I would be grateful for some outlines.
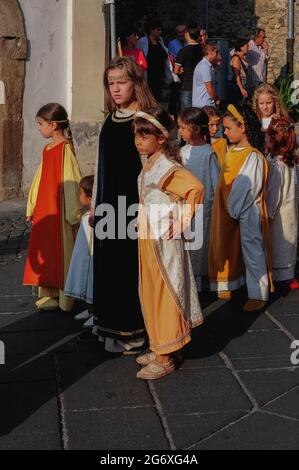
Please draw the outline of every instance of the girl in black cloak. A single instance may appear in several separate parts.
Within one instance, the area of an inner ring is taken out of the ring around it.
[[[138,245],[134,221],[137,215],[138,203],[137,179],[142,167],[140,157],[134,144],[134,136],[132,125],[135,113],[139,110],[157,106],[144,78],[142,69],[128,57],[121,57],[112,60],[104,73],[104,84],[109,114],[105,121],[100,134],[98,157],[93,195],[94,218],[91,222],[95,226],[94,259],[94,306],[95,324],[99,340],[103,342],[107,351],[128,354],[139,352],[144,347],[145,332],[138,294]],[[131,208],[130,216],[127,215],[127,208]]]

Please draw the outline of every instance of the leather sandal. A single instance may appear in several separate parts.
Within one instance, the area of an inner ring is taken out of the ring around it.
[[[138,372],[136,377],[140,379],[147,380],[155,380],[163,377],[174,372],[175,370],[175,366],[173,360],[171,359],[170,361],[164,364],[160,363],[156,361],[151,362],[146,366],[144,367]]]
[[[232,292],[230,291],[219,291],[218,294],[218,298],[222,300],[231,300],[232,296]]]
[[[156,353],[151,351],[149,351],[137,357],[136,361],[138,365],[145,366],[147,365],[156,359]]]
[[[249,299],[245,305],[244,304],[243,310],[247,312],[257,312],[262,310],[266,307],[267,303],[266,301],[260,300]]]

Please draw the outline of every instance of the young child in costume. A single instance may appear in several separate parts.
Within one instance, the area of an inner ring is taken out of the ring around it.
[[[288,119],[280,117],[274,117],[266,133],[266,147],[270,164],[269,171],[269,180],[267,194],[267,203],[270,220],[271,236],[272,261],[273,265],[273,277],[274,281],[287,281],[291,282],[295,276],[295,271],[297,251],[297,240],[298,220],[297,207],[295,195],[296,174],[295,167],[297,160],[295,152],[297,148],[295,127],[293,123]]]
[[[210,143],[209,128],[209,119],[206,113],[202,109],[193,107],[194,108],[185,108],[180,114],[178,120],[179,131],[180,135],[186,144],[181,150],[182,163],[187,169],[203,183],[205,190],[205,194],[203,208],[203,243],[200,249],[190,251],[191,258],[196,285],[199,292],[202,290],[202,278],[207,278],[208,274],[208,257],[210,233],[211,214],[215,190],[217,185],[220,172],[220,167],[216,156]],[[192,229],[196,221],[192,220]]]
[[[278,89],[271,84],[265,83],[256,88],[253,98],[253,109],[257,115],[262,124],[263,131],[266,131],[269,126],[273,117],[283,117],[287,119],[289,118],[287,111],[285,110],[280,98]]]
[[[214,151],[218,159],[219,164],[221,168],[224,163],[224,159],[228,149],[228,145],[227,140],[223,137],[216,137],[219,135],[222,122],[219,112],[214,107],[208,106],[201,108],[205,111],[209,118],[209,132],[211,140],[211,144]]]
[[[265,196],[268,171],[268,164],[261,151],[264,147],[264,137],[261,130],[261,126],[254,112],[247,106],[243,105],[243,116],[233,105],[229,105],[228,110],[223,120],[226,135],[232,145],[225,158],[225,164],[221,172],[213,204],[209,260],[209,267],[211,283],[211,289],[217,291],[220,298],[230,299],[232,290],[237,289],[246,282],[248,294],[248,301],[244,307],[244,311],[257,311],[264,308],[268,299],[269,290],[273,290],[271,267],[270,233]]]
[[[38,129],[43,137],[52,141],[43,149],[42,160],[35,176],[28,196],[27,213],[27,221],[32,222],[32,230],[30,238],[24,276],[24,284],[38,287],[39,300],[35,303],[39,310],[51,310],[59,308],[65,311],[70,311],[73,306],[73,300],[65,296],[64,287],[76,235],[81,209],[79,198],[80,169],[74,154],[68,117],[65,109],[57,103],[51,103],[42,107],[38,112],[36,118]]]
[[[140,277],[139,292],[145,324],[149,339],[150,352],[137,357],[137,363],[143,366],[136,376],[141,379],[157,379],[173,372],[175,368],[172,355],[191,341],[191,328],[201,324],[203,319],[199,303],[189,254],[181,235],[190,224],[197,205],[203,203],[204,186],[187,170],[179,164],[179,149],[170,143],[170,134],[175,124],[166,111],[156,108],[145,112],[136,112],[134,120],[135,144],[144,161],[143,168],[138,181],[139,185],[140,203],[138,223],[139,251],[139,269]]]
[[[75,320],[86,320],[84,327],[93,327],[93,311],[92,307],[93,301],[93,231],[89,224],[90,211],[92,196],[92,192],[94,181],[94,176],[85,176],[80,182],[80,202],[85,211],[81,218],[81,222],[75,244],[65,287],[65,294],[71,297],[83,300],[87,303],[88,309],[75,316]]]

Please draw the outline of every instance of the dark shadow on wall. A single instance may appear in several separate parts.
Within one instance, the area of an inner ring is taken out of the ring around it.
[[[173,31],[176,25],[184,23],[188,24],[193,23],[207,27],[210,37],[218,37],[228,39],[232,45],[236,39],[240,37],[250,37],[258,25],[259,18],[255,13],[255,0],[226,0],[209,2],[205,0],[165,0],[144,0],[141,2],[138,0],[117,0],[116,4],[117,30],[119,34],[125,25],[134,23],[135,21],[141,34],[144,30],[145,23],[147,17],[154,17],[159,19],[163,26],[163,36],[166,42],[173,38]]]

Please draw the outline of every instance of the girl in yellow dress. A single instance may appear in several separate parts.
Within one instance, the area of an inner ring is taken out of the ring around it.
[[[223,299],[230,299],[232,291],[246,284],[248,295],[248,302],[244,305],[244,310],[250,312],[261,310],[265,307],[268,300],[269,291],[273,290],[271,266],[270,235],[268,216],[266,204],[266,192],[268,172],[268,164],[262,152],[264,145],[264,141],[261,127],[256,115],[249,107],[244,105],[242,115],[233,105],[229,105],[228,110],[223,119],[226,136],[232,145],[226,155],[224,165],[221,172],[213,203],[209,258],[209,268],[211,284],[211,289],[218,292],[219,297]]]
[[[189,225],[198,205],[203,203],[204,188],[201,182],[179,164],[179,149],[170,144],[170,133],[175,125],[166,111],[157,108],[144,112],[136,112],[134,122],[135,144],[143,159],[143,168],[138,179],[140,202],[138,227],[139,247],[139,293],[146,329],[149,337],[150,351],[137,358],[137,363],[143,366],[136,376],[141,379],[157,379],[173,372],[175,368],[172,355],[191,341],[191,328],[201,324],[203,319],[199,303],[189,254],[182,234]]]

